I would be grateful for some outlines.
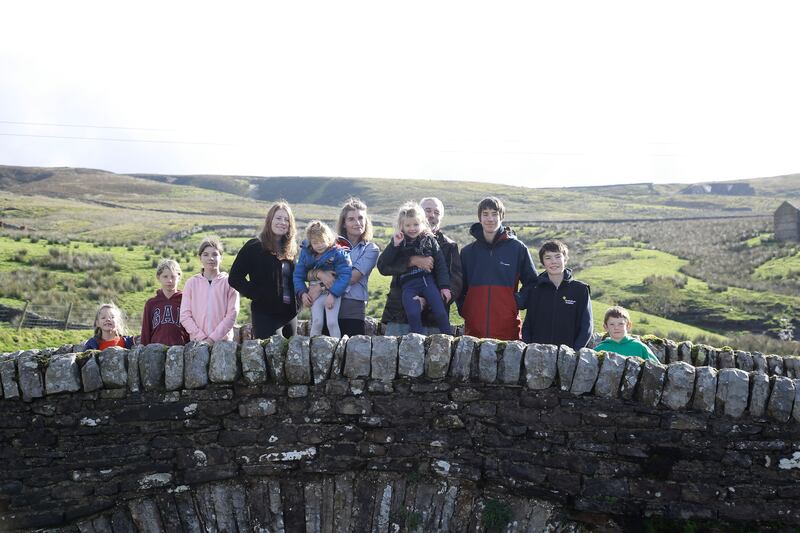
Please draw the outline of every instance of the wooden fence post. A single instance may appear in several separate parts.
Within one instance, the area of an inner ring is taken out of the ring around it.
[[[68,307],[64,324],[63,330],[67,330],[71,313],[73,307],[73,303],[71,301],[68,305]]]
[[[30,301],[26,301],[25,305],[21,314],[19,323],[18,324],[17,329],[18,333],[20,331],[25,320]]]

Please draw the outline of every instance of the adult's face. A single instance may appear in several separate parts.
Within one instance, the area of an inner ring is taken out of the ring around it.
[[[275,211],[271,224],[272,233],[276,236],[280,237],[284,236],[288,233],[290,225],[290,219],[287,211],[283,209],[279,209]]]
[[[354,244],[360,241],[366,226],[366,219],[367,215],[365,210],[351,210],[346,213],[344,224],[348,240]]]
[[[427,199],[420,205],[424,211],[429,225],[432,231],[437,232],[444,215],[442,204],[431,199]]]

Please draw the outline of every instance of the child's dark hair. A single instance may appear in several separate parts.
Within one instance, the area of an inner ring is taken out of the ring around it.
[[[492,210],[497,211],[501,220],[505,218],[505,208],[503,202],[497,197],[490,196],[485,198],[479,203],[477,212],[479,221],[481,216],[482,211],[487,210]]]
[[[116,314],[116,331],[118,336],[124,336],[126,333],[126,329],[123,314],[119,307],[113,303],[101,303],[97,310],[94,322],[95,323],[94,336],[98,341],[102,340],[102,329],[97,324],[99,316],[103,309],[109,309]]]
[[[198,256],[201,256],[206,247],[211,247],[217,250],[220,254],[224,254],[224,249],[223,245],[221,241],[218,237],[214,236],[208,236],[203,240],[198,249]]]
[[[544,254],[548,252],[555,253],[561,253],[565,259],[568,257],[568,248],[566,244],[559,240],[549,240],[544,243],[540,248],[538,253],[540,261],[543,265]]]

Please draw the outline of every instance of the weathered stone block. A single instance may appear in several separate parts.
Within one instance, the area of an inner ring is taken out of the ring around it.
[[[393,381],[397,375],[398,355],[398,338],[393,336],[379,336],[372,338],[371,361],[371,377],[386,383]]]
[[[787,356],[783,358],[785,376],[792,379],[800,378],[800,357],[794,356]]]
[[[307,384],[311,382],[310,351],[310,337],[302,336],[297,335],[290,338],[284,367],[286,375],[286,379],[289,384]]]
[[[86,392],[92,392],[101,389],[103,385],[99,367],[96,359],[93,354],[86,361],[81,370],[81,378],[83,386],[83,390]]]
[[[612,352],[605,352],[601,366],[595,386],[595,395],[606,398],[618,398],[620,386],[625,368],[625,357],[619,354]]]
[[[337,379],[342,377],[346,351],[346,346],[349,339],[349,335],[344,335],[339,340],[334,352],[331,371],[330,375],[331,379]]]
[[[522,341],[509,341],[506,344],[498,361],[498,369],[497,382],[504,384],[518,384],[520,377],[522,361],[526,346]]]
[[[768,373],[767,367],[766,358],[763,353],[759,352],[752,352],[752,356],[754,365],[755,372]]]
[[[750,398],[748,410],[750,415],[755,418],[763,417],[765,413],[770,391],[770,383],[769,378],[765,373],[749,372],[750,388]]]
[[[693,358],[691,362],[697,367],[700,366],[709,366],[715,368],[717,367],[712,363],[714,362],[709,359],[710,350],[714,350],[709,346],[701,344],[693,346]]]
[[[231,383],[236,380],[238,373],[237,354],[238,346],[236,342],[232,341],[221,340],[214,343],[210,354],[209,373],[209,378],[212,383]]]
[[[481,382],[488,383],[495,383],[497,376],[497,369],[498,357],[497,352],[500,346],[498,340],[488,339],[484,339],[480,344],[478,358],[478,378]]]
[[[677,362],[669,365],[667,368],[666,380],[661,401],[665,405],[669,408],[675,410],[683,409],[688,406],[694,392],[695,378],[696,371],[694,367],[684,362]]]
[[[462,381],[468,381],[473,367],[477,366],[476,356],[479,341],[476,337],[470,336],[463,336],[457,339],[456,347],[450,367],[450,375]]]
[[[142,345],[136,345],[128,352],[127,361],[127,383],[128,389],[132,392],[139,392],[141,387],[139,364],[140,357],[146,347]]]
[[[724,350],[719,352],[717,360],[717,366],[719,369],[730,368],[736,368],[735,357],[733,352],[728,350]]]
[[[38,350],[28,350],[20,354],[18,358],[18,371],[19,387],[23,400],[27,401],[44,396],[44,384],[42,374],[39,368]]]
[[[792,413],[792,417],[796,422],[800,422],[800,379],[795,379],[794,383],[795,385],[795,395],[793,408]]]
[[[417,333],[410,333],[401,337],[399,348],[398,373],[400,377],[419,377],[424,373],[425,365],[425,336]]]
[[[778,355],[771,354],[766,356],[765,359],[766,359],[767,371],[769,375],[784,376],[784,371],[783,358]]]
[[[76,392],[81,390],[81,379],[80,370],[76,358],[76,354],[66,354],[62,355],[57,355],[52,357],[45,373],[46,394],[55,394],[63,392]]]
[[[754,370],[754,363],[752,355],[749,352],[738,350],[735,353],[736,368],[742,369],[746,372],[750,372]]]
[[[171,391],[177,390],[183,388],[184,370],[184,346],[179,345],[177,346],[170,346],[167,350],[165,360],[165,386],[166,390]]]
[[[587,348],[581,348],[577,354],[577,364],[575,372],[573,376],[570,392],[575,395],[579,395],[588,393],[592,391],[598,376],[599,370],[599,360],[595,351]]]
[[[620,390],[620,398],[627,400],[632,400],[638,387],[642,371],[644,361],[640,358],[636,357],[625,357],[625,369],[622,380]]]
[[[109,389],[114,388],[123,388],[127,386],[128,379],[128,375],[126,367],[126,361],[129,351],[124,349],[115,347],[105,349],[99,354],[98,359],[102,379],[105,388]]]
[[[525,368],[525,376],[527,387],[534,390],[541,390],[546,389],[553,385],[557,374],[557,366],[558,348],[553,345],[549,345],[533,343],[527,346],[524,356]]]
[[[791,416],[796,393],[796,389],[794,380],[783,376],[771,376],[770,381],[772,390],[767,407],[767,414],[772,418],[780,422],[787,422]]]
[[[164,380],[166,353],[166,346],[162,344],[151,344],[146,346],[139,356],[139,370],[142,388],[147,391],[156,390],[164,389]]]
[[[341,414],[352,415],[367,415],[372,413],[372,403],[369,399],[362,397],[345,397],[337,402],[336,407],[336,411]]]
[[[693,363],[692,356],[692,351],[693,345],[691,341],[684,341],[679,343],[677,347],[678,356],[678,360],[692,364]],[[694,366],[700,366],[699,364]]]
[[[646,360],[642,366],[642,371],[639,385],[636,395],[636,399],[648,406],[655,407],[659,404],[662,396],[666,375],[667,367],[657,362],[650,360]]]
[[[191,342],[185,346],[184,353],[184,386],[188,389],[193,389],[207,386],[209,382],[208,377],[208,366],[210,358],[209,346],[205,343]]]
[[[695,367],[695,381],[692,405],[693,409],[710,413],[714,412],[715,408],[718,374],[718,370],[710,367]]]
[[[651,351],[656,357],[661,364],[666,364],[666,347],[664,343],[659,341],[648,340],[643,342],[649,347]]]
[[[450,365],[453,342],[453,336],[442,334],[436,334],[428,337],[428,342],[425,354],[425,367],[424,371],[427,378],[437,380],[446,378]]]
[[[285,383],[286,379],[284,366],[285,364],[288,346],[289,341],[281,335],[272,335],[266,343],[264,349],[265,360],[267,365],[270,377],[274,382],[280,384]]]
[[[241,362],[243,379],[246,384],[251,385],[262,384],[267,382],[268,374],[263,345],[259,339],[252,339],[242,342],[240,350],[240,358]]]
[[[313,384],[319,384],[327,380],[330,374],[334,355],[339,339],[326,336],[318,336],[311,339],[310,348],[310,356]]]
[[[559,386],[562,391],[569,391],[571,387],[574,374],[577,364],[577,355],[573,349],[565,345],[561,345],[559,348],[557,361]]]
[[[365,378],[370,376],[371,366],[370,368],[372,343],[371,338],[364,335],[357,335],[350,338],[347,343],[344,367],[344,375],[349,378]]]
[[[290,398],[300,398],[307,397],[309,393],[309,389],[308,385],[304,384],[298,384],[296,385],[291,385],[287,387],[287,396]]]
[[[725,415],[737,418],[741,416],[746,408],[748,403],[749,389],[749,377],[747,373],[741,370],[728,368],[720,370],[718,375],[715,407],[717,411]]]

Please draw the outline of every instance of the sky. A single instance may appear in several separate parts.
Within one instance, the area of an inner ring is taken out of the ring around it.
[[[0,165],[95,167],[121,173],[205,174],[272,176],[333,176],[464,180],[544,187],[644,182],[694,182],[800,173],[800,75],[796,40],[799,2],[669,1],[472,2],[468,0],[237,2],[120,0],[115,2],[11,0],[0,5]]]

